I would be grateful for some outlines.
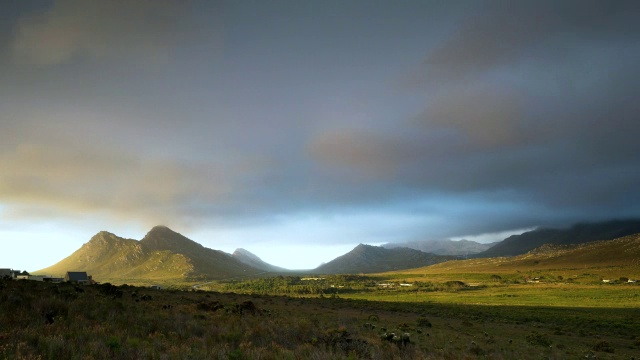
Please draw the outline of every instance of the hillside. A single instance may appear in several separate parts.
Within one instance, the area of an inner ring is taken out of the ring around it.
[[[589,272],[598,272],[598,269],[602,269],[606,272],[613,272],[633,278],[640,278],[640,234],[634,234],[612,240],[595,241],[582,244],[562,245],[544,245],[525,254],[512,257],[486,258],[480,258],[445,262],[426,267],[404,271],[404,273],[423,274],[441,274],[516,273],[524,274],[534,271],[554,270],[555,272],[566,270],[573,274],[583,269],[589,269]]]
[[[220,279],[251,275],[264,272],[241,262],[232,256],[224,252],[207,248],[164,226],[156,226],[150,230],[142,240],[124,239],[105,231],[99,232],[80,248],[68,257],[49,267],[40,270],[35,273],[63,276],[68,271],[86,271],[98,282],[128,283],[169,282],[192,281],[199,279]]]
[[[269,264],[264,261],[256,255],[243,248],[236,249],[232,255],[233,257],[241,262],[254,268],[269,272],[289,272],[290,270]]]
[[[468,240],[456,240],[445,239],[443,240],[432,240],[412,241],[401,243],[391,243],[385,244],[382,246],[388,249],[401,247],[405,247],[433,254],[440,255],[467,256],[485,251],[498,243],[480,243]]]
[[[441,256],[422,252],[418,250],[406,248],[399,248],[387,249],[382,247],[360,244],[351,251],[311,271],[311,272],[326,274],[349,274],[370,273],[399,270],[427,266],[456,258],[451,256]]]
[[[477,254],[473,257],[483,257],[488,258],[495,257],[512,256],[524,254],[544,244],[554,244],[559,245],[578,244],[598,240],[609,240],[632,234],[640,233],[640,220],[615,220],[605,222],[577,224],[567,229],[539,229],[527,232],[520,235],[514,235],[509,237],[483,252]]]

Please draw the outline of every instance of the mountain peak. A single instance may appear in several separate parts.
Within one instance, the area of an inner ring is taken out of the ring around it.
[[[237,256],[241,255],[246,256],[255,257],[253,258],[258,258],[256,255],[245,249],[241,248],[237,248],[232,255]]]
[[[358,252],[370,250],[378,247],[361,243],[360,243],[353,249],[352,248],[352,253],[353,251]]]
[[[122,239],[114,234],[107,231],[100,231],[90,239],[90,240],[87,244],[95,245],[98,244],[110,244]]]
[[[202,246],[194,241],[187,238],[181,234],[176,232],[165,226],[160,225],[158,226],[154,226],[145,236],[141,241],[141,243],[150,248],[157,250],[169,250],[178,253],[182,253],[185,251],[194,250],[198,250],[202,248]]]
[[[272,272],[282,272],[287,271],[286,269],[269,264],[263,261],[261,258],[247,250],[242,248],[237,248],[231,256],[245,264],[261,270]]]
[[[176,232],[170,229],[170,228],[164,225],[157,225],[153,227],[152,227],[148,233],[157,232],[169,232],[174,233]]]

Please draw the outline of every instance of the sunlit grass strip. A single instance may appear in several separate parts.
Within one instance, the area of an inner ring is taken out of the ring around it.
[[[528,284],[521,285],[497,286],[447,292],[448,291],[431,291],[427,292],[415,291],[384,291],[346,292],[338,296],[345,298],[378,301],[409,302],[429,302],[459,304],[494,305],[527,306],[585,307],[590,308],[640,308],[640,286],[592,286]]]

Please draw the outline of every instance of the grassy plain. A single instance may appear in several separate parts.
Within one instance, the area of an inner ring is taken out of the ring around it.
[[[565,359],[569,358],[630,359],[640,352],[640,308],[534,306],[514,305],[493,306],[414,300],[408,291],[405,298],[393,298],[390,291],[379,300],[369,295],[366,300],[350,299],[340,293],[327,296],[306,295],[307,297],[210,292],[190,290],[155,290],[130,286],[50,284],[31,281],[0,281],[0,359],[332,359]],[[408,333],[411,341],[404,344],[387,340],[382,336],[392,332],[398,335]],[[455,295],[464,291],[437,290],[431,294]]]
[[[613,308],[640,308],[640,286],[622,285],[588,285],[550,284],[525,284],[523,285],[502,285],[471,288],[455,291],[433,291],[429,292],[413,291],[381,291],[359,292],[347,292],[339,295],[346,298],[385,301],[420,302],[431,302],[443,304],[462,304],[496,306],[537,306],[570,307]]]

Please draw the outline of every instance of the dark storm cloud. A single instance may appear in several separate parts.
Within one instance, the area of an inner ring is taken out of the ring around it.
[[[13,48],[16,61],[44,65],[68,62],[79,56],[110,59],[128,56],[141,57],[150,62],[166,62],[170,48],[174,45],[175,40],[176,21],[179,17],[184,5],[174,1],[99,1],[64,0],[54,2],[50,9],[22,18],[17,27]]]
[[[640,6],[635,1],[615,1],[611,2],[597,1],[517,1],[493,1],[477,8],[478,14],[471,14],[466,22],[445,42],[428,55],[425,61],[426,81],[437,87],[435,82],[441,79],[445,81],[471,79],[495,68],[529,60],[537,62],[550,62],[553,66],[564,58],[571,59],[577,50],[610,41],[637,42],[637,35],[640,28],[637,19],[640,14]]]
[[[595,218],[638,215],[640,171],[638,164],[639,96],[640,16],[636,2],[573,1],[541,2],[391,2],[228,2],[222,11],[210,2],[149,1],[55,1],[48,7],[15,13],[9,37],[0,38],[10,61],[0,72],[0,167],[0,203],[4,214],[18,217],[107,213],[148,223],[249,225],[318,217],[327,219],[323,226],[347,223],[361,231],[378,234],[401,227],[385,227],[385,217],[408,228],[396,237],[447,237]],[[415,75],[400,92],[391,85],[413,66]]]
[[[640,153],[640,144],[635,137],[640,131],[640,77],[637,65],[640,60],[640,7],[637,2],[580,2],[494,2],[470,16],[464,24],[427,54],[419,79],[425,98],[425,111],[414,118],[397,121],[395,130],[381,132],[338,129],[318,134],[310,144],[310,153],[324,165],[334,168],[348,168],[373,183],[386,183],[390,188],[402,186],[414,189],[418,194],[439,193],[459,199],[483,194],[485,208],[468,212],[491,225],[460,224],[458,231],[494,231],[556,221],[639,215],[638,196],[632,185],[640,182],[640,164],[634,154]],[[506,211],[497,217],[487,214],[497,201],[505,202],[522,211]]]

